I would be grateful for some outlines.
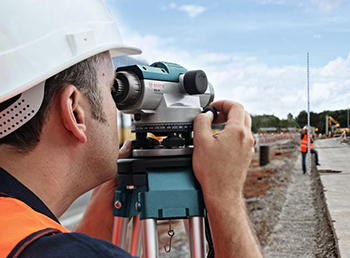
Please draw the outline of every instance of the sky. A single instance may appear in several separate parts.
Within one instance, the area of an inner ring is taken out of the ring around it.
[[[310,57],[310,101],[311,111],[318,112],[350,108],[350,0],[273,0],[169,1],[165,0],[161,1],[150,0],[146,1],[105,0],[118,24],[124,43],[139,47],[144,52],[138,57],[149,63],[157,61],[165,61],[178,63],[189,70],[198,69],[204,70],[215,89],[215,100],[226,99],[240,102],[252,115],[273,114],[281,118],[287,118],[287,114],[292,113],[295,117],[301,111],[307,109],[307,52]]]

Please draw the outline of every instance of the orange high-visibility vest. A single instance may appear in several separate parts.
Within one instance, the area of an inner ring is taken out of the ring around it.
[[[300,146],[300,151],[303,152],[307,152],[308,147],[307,146],[307,135],[306,133],[301,141]],[[314,149],[313,148],[313,144],[310,140],[310,150]],[[312,138],[312,135],[310,135],[310,138]]]
[[[47,216],[35,211],[25,203],[12,197],[0,197],[0,257],[18,257],[25,248],[31,243],[41,237],[47,235],[51,235],[64,232],[68,233],[69,231],[61,225]]]

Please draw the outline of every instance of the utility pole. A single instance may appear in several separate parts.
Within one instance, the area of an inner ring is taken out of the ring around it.
[[[308,128],[307,132],[307,136],[308,142],[307,140],[308,149],[307,154],[308,160],[308,164],[307,169],[308,175],[311,175],[311,157],[310,140],[310,129],[311,131],[310,124],[310,98],[309,81],[309,53],[307,53],[307,103],[308,109],[307,114],[308,114],[307,118]]]

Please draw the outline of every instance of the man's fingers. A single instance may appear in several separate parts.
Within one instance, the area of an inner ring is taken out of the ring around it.
[[[211,125],[213,118],[213,113],[209,111],[207,112],[199,115],[195,118],[194,123],[194,140],[203,140],[207,138],[212,138]]]
[[[240,104],[235,102],[225,100],[221,101],[214,102],[210,105],[214,107],[220,112],[219,118],[221,123],[224,117],[226,120],[227,125],[243,125],[245,120],[245,112],[243,106]]]
[[[240,105],[241,104],[231,101],[225,100],[221,100],[211,103],[210,105],[214,107],[220,112],[222,112],[226,114],[229,114],[231,108],[236,105]]]
[[[126,140],[121,148],[120,147],[118,159],[121,159],[130,157],[131,153],[131,142],[130,140]]]

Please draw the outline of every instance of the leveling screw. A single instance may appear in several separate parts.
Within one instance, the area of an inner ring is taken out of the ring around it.
[[[141,203],[139,202],[135,202],[135,210],[137,211],[141,211]]]
[[[114,203],[114,205],[116,209],[120,209],[122,207],[122,203],[118,200]]]

